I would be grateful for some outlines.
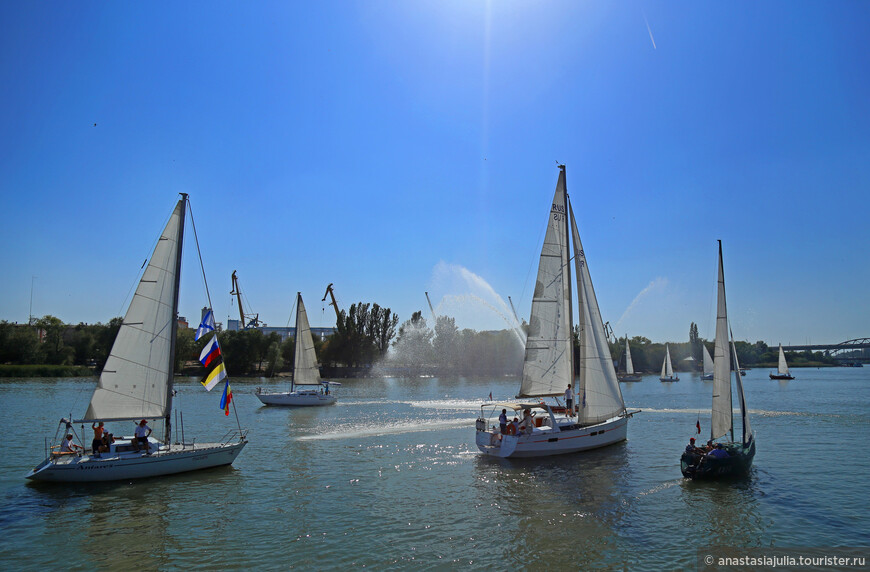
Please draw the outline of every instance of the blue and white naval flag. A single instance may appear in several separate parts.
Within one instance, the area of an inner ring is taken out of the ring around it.
[[[210,308],[203,316],[202,321],[197,330],[195,336],[195,341],[199,339],[208,333],[215,331],[215,323],[213,313]]]

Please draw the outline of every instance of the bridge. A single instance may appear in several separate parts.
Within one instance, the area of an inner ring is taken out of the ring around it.
[[[855,364],[865,362],[870,362],[870,338],[859,338],[845,341],[838,344],[819,344],[797,345],[783,346],[783,350],[796,352],[801,351],[822,351],[845,364]]]

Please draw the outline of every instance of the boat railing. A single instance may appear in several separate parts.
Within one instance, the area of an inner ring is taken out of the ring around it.
[[[248,431],[247,429],[232,429],[227,431],[220,440],[221,444],[225,444],[238,441],[242,441],[246,440],[246,436]]]

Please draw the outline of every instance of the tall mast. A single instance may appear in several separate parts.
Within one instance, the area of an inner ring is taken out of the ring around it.
[[[568,319],[569,327],[568,331],[570,352],[569,353],[570,375],[569,382],[574,386],[575,373],[573,331],[573,299],[571,283],[571,266],[570,245],[571,241],[570,212],[568,200],[567,186],[565,165],[558,165],[564,180],[563,188],[565,209],[565,250],[566,257],[564,269],[567,273],[568,303]]]
[[[180,201],[183,205],[181,210],[177,240],[176,251],[175,278],[173,301],[170,326],[171,338],[169,355],[166,406],[164,439],[167,444],[171,441],[171,417],[176,346],[178,323],[178,307],[180,284],[185,218],[188,198],[188,194],[182,192]]]

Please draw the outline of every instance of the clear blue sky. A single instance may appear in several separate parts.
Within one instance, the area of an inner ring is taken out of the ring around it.
[[[296,291],[302,291],[313,325],[332,325],[335,317],[319,301],[331,281],[342,306],[365,300],[391,307],[404,320],[426,307],[424,291],[463,328],[501,329],[509,295],[521,318],[527,318],[540,245],[560,162],[567,165],[568,185],[604,318],[620,333],[683,342],[694,320],[703,337],[713,338],[717,239],[723,239],[730,315],[736,338],[771,343],[826,343],[870,335],[868,192],[870,185],[870,2],[567,2],[371,1],[307,2],[7,2],[0,4],[0,268],[0,320],[27,321],[32,283],[34,315],[52,314],[70,323],[106,321],[124,313],[126,297],[180,191],[190,193],[215,311],[221,321],[232,315],[229,274],[237,269],[250,307],[272,326],[287,324]],[[180,313],[195,319],[205,298],[194,255],[186,257]]]

